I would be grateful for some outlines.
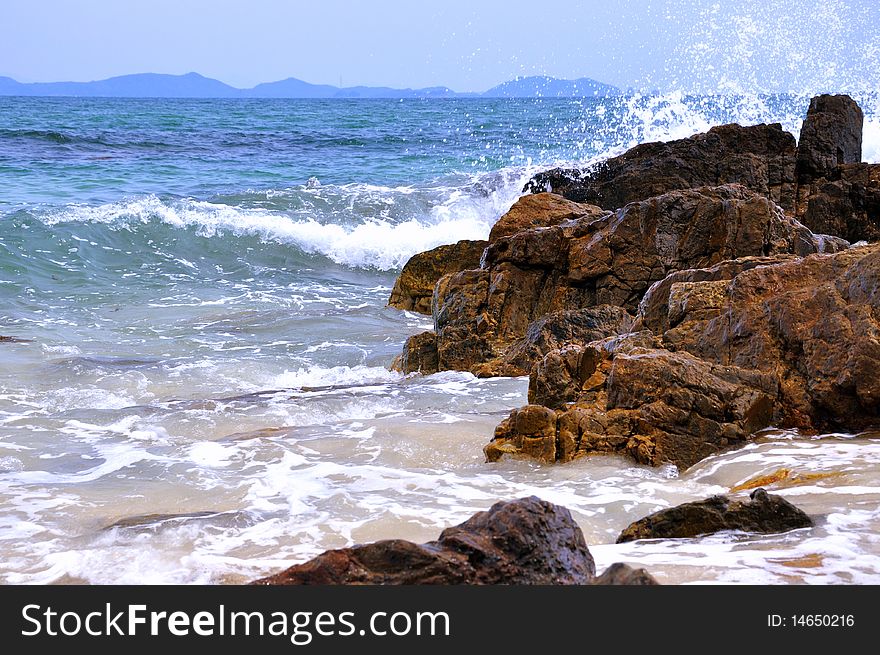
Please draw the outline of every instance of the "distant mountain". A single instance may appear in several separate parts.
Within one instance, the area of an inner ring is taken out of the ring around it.
[[[603,97],[620,94],[620,90],[616,87],[587,78],[582,78],[574,80],[565,80],[544,76],[533,76],[518,78],[501,84],[483,93],[483,97],[518,97]]]
[[[170,75],[147,73],[121,76],[93,82],[63,82],[22,84],[8,78],[0,78],[0,95],[104,97],[169,97],[214,98],[239,97],[242,91],[218,81],[195,73],[180,75]],[[14,84],[3,84],[6,79]]]
[[[85,82],[21,83],[9,77],[0,77],[0,96],[136,97],[221,98],[419,98],[452,97],[584,97],[615,95],[621,93],[619,89],[587,78],[564,80],[548,77],[526,77],[503,83],[484,93],[458,93],[446,87],[432,87],[420,89],[402,89],[359,86],[342,88],[330,85],[313,84],[294,78],[258,85],[249,89],[239,89],[196,73],[173,75],[147,73],[120,76],[99,81]]]

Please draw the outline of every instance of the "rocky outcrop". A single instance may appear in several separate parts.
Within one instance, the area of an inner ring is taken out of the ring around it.
[[[439,280],[434,293],[434,314],[439,370],[468,370],[480,375],[529,373],[521,357],[511,355],[537,319],[560,312],[612,305],[634,313],[646,289],[673,271],[705,266],[728,259],[783,253],[807,254],[836,244],[821,240],[766,199],[736,185],[673,192],[627,206],[613,214],[575,219],[550,227],[525,230],[489,244],[481,268],[447,275]],[[622,333],[619,325],[610,325],[604,336]],[[532,356],[544,355],[544,351],[532,351]]]
[[[796,147],[794,138],[777,124],[745,127],[734,124],[712,128],[708,133],[670,142],[642,144],[591,169],[554,169],[537,174],[526,184],[524,191],[532,193],[551,191],[573,201],[591,203],[608,210],[675,190],[737,182],[771,200],[816,233],[838,236],[851,242],[880,239],[880,165],[861,164],[863,114],[856,102],[846,95],[823,95],[812,99]]]
[[[796,217],[813,231],[842,237],[852,242],[878,240],[880,236],[880,166],[861,163],[863,115],[857,104],[847,96],[832,96],[824,95],[813,98],[801,131],[796,169],[798,180],[797,201],[795,212]]]
[[[663,344],[718,364],[742,367],[771,375],[779,382],[779,398],[774,420],[780,427],[835,428],[855,430],[875,424],[880,414],[880,378],[873,374],[880,364],[880,244],[846,250],[832,255],[818,255],[743,271],[721,286],[717,309],[693,315],[684,310],[665,323],[646,317],[640,322],[643,328],[663,330]],[[664,305],[663,294],[658,288],[645,299],[645,306]],[[695,283],[688,289],[679,289],[686,305],[688,296],[699,293],[703,283]],[[675,289],[675,283],[669,287],[670,296]]]
[[[438,279],[448,273],[479,267],[481,258],[488,242],[463,240],[450,245],[442,245],[431,250],[414,255],[406,264],[395,282],[388,304],[392,307],[430,315],[433,291]]]
[[[617,544],[640,539],[675,538],[685,538],[711,534],[721,531],[734,530],[756,533],[780,533],[802,528],[812,527],[813,523],[807,514],[781,497],[768,494],[762,487],[752,492],[748,501],[735,501],[725,496],[714,496],[702,501],[687,503],[655,513],[628,526],[617,539]]]
[[[796,174],[800,183],[832,175],[840,165],[860,163],[862,154],[863,112],[853,99],[845,95],[821,95],[811,99],[807,115],[802,126],[797,151]]]
[[[550,461],[567,461],[582,454],[607,452],[628,455],[638,462],[655,465],[667,461],[686,468],[707,455],[747,440],[752,433],[767,426],[859,430],[880,422],[880,350],[880,244],[802,258],[757,258],[723,263],[707,269],[678,272],[652,288],[643,301],[634,328],[643,331],[585,346],[571,346],[549,353],[531,372],[528,406],[514,412],[498,428],[485,453],[491,462],[510,452]]]
[[[601,216],[607,212],[596,206],[577,203],[573,202],[553,193],[538,193],[524,196],[517,200],[507,213],[502,216],[494,225],[490,231],[489,242],[494,242],[503,237],[511,236],[523,230],[557,225],[565,221],[586,216],[593,218]]]
[[[793,136],[777,124],[744,127],[732,124],[712,128],[706,133],[675,141],[640,144],[622,155],[607,160],[591,170],[555,169],[538,174],[526,184],[524,191],[533,193],[551,191],[573,201],[590,203],[609,210],[676,190],[737,183],[791,211],[794,207],[795,185],[796,142]]]
[[[349,548],[328,551],[312,560],[255,582],[262,585],[327,584],[335,585],[374,584],[579,584],[651,584],[653,580],[645,572],[616,567],[599,578],[595,577],[595,566],[581,531],[567,509],[531,497],[509,502],[497,502],[487,511],[478,513],[460,525],[444,530],[438,540],[421,545],[402,540],[390,540]]]

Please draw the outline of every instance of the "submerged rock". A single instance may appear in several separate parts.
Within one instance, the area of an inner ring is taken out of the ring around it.
[[[533,497],[497,503],[487,511],[478,513],[460,525],[443,530],[438,540],[421,545],[402,540],[389,540],[325,552],[312,560],[255,582],[262,585],[305,584],[392,584],[594,584],[650,584],[652,580],[645,572],[617,569],[597,579],[595,575],[595,566],[581,531],[567,509]]]
[[[812,527],[813,523],[807,514],[781,497],[768,494],[762,487],[752,492],[748,501],[734,501],[725,496],[714,496],[702,501],[687,503],[652,514],[628,526],[617,539],[617,544],[640,539],[673,538],[685,538],[706,535],[725,530],[737,530],[756,533],[780,533],[801,528]]]
[[[414,255],[404,266],[393,287],[388,303],[391,307],[431,315],[431,301],[435,284],[439,278],[448,273],[478,267],[484,250],[489,242],[464,240],[453,244],[440,246],[431,250]]]

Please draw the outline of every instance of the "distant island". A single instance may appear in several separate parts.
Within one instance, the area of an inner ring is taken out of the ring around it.
[[[8,77],[0,77],[0,96],[130,97],[223,98],[457,98],[465,97],[502,98],[518,98],[605,97],[621,94],[621,89],[587,78],[567,80],[544,76],[520,77],[498,85],[482,93],[456,92],[446,87],[431,87],[419,89],[362,86],[344,87],[309,83],[295,78],[260,84],[250,89],[240,89],[196,73],[177,75],[145,73],[120,76],[98,81],[79,82],[22,83]]]

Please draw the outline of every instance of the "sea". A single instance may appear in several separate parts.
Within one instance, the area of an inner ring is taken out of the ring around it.
[[[388,368],[407,337],[432,327],[431,318],[386,306],[395,277],[411,255],[441,244],[485,237],[535,172],[557,165],[588,166],[641,142],[683,138],[722,123],[780,122],[797,136],[810,99],[807,95],[695,96],[675,93],[583,99],[229,100],[72,98],[0,98],[0,336],[0,408],[0,582],[8,584],[237,584],[278,571],[327,550],[390,537],[424,542],[497,501],[532,495],[566,506],[578,521],[600,569],[619,560],[648,570],[663,584],[753,583],[880,584],[880,434],[814,434],[768,429],[745,447],[708,458],[690,469],[649,468],[607,455],[554,466],[513,459],[487,464],[481,450],[510,409],[526,404],[527,378],[479,379],[462,372],[404,376]],[[813,515],[817,526],[780,535],[720,534],[701,538],[613,544],[627,524],[659,509],[721,493],[771,473],[783,481],[769,487]],[[880,100],[867,94],[859,99],[866,114],[864,159],[880,163]]]

